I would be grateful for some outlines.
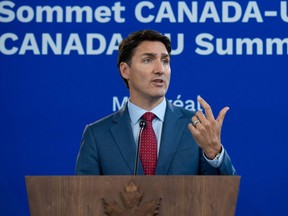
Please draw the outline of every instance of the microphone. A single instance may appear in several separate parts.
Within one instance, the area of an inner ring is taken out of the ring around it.
[[[145,120],[141,120],[139,123],[140,128],[138,138],[138,142],[136,152],[135,164],[134,171],[134,176],[136,176],[138,171],[139,157],[140,147],[141,139],[141,135],[146,126],[146,122]]]

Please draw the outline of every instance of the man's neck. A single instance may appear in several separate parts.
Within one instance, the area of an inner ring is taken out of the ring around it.
[[[134,98],[130,97],[130,102],[131,102],[137,106],[145,110],[150,111],[153,109],[162,102],[165,98],[166,97],[162,97],[154,100],[153,99],[147,100],[142,100],[144,99],[138,100]]]

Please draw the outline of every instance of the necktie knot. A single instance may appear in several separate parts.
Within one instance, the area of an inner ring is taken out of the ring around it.
[[[152,122],[155,117],[155,116],[156,115],[151,112],[147,112],[143,114],[141,118],[145,120],[146,121]]]

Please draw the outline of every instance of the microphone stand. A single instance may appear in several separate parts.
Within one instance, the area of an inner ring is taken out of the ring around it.
[[[140,128],[138,139],[138,142],[136,152],[135,164],[134,169],[134,176],[136,176],[138,171],[139,157],[140,147],[141,141],[141,137],[142,133],[146,126],[146,121],[142,120],[141,120],[139,124]]]

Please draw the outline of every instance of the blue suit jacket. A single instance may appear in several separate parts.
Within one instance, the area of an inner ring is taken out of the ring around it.
[[[107,117],[86,126],[83,135],[81,145],[76,164],[76,175],[132,175],[134,171],[136,152],[136,144],[133,137],[128,109],[126,105],[120,110]],[[232,175],[237,174],[226,151],[224,154],[224,161],[220,168],[213,168],[205,159],[201,150],[196,143],[191,134],[188,128],[188,124],[195,112],[188,111],[182,108],[176,107],[167,101],[167,106],[163,125],[161,141],[156,171],[156,175]],[[143,175],[143,168],[139,159],[138,175]]]

